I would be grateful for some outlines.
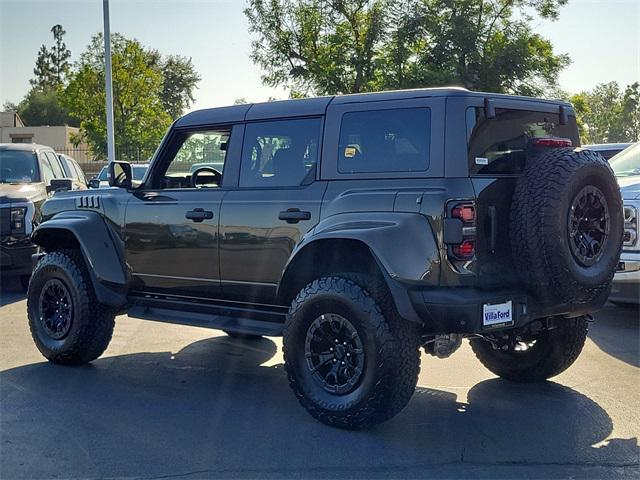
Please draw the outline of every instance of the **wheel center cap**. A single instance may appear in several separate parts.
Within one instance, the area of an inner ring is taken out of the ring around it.
[[[346,354],[346,350],[344,346],[339,344],[339,345],[336,346],[335,353],[335,357],[339,360],[341,360],[345,358]]]

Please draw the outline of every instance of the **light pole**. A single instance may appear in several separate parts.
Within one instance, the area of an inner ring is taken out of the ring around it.
[[[105,72],[106,104],[107,145],[107,153],[108,161],[112,163],[115,159],[114,132],[113,121],[114,123],[113,106],[112,73],[111,68],[111,53],[110,30],[109,7],[109,0],[103,0],[104,37]]]

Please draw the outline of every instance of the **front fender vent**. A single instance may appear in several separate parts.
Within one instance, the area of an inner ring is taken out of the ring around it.
[[[100,197],[97,195],[87,195],[85,196],[81,196],[76,199],[76,207],[86,209],[100,209]]]

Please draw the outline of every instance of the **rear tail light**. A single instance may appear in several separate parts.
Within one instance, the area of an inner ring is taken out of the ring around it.
[[[473,205],[458,205],[453,208],[451,214],[453,218],[457,218],[463,221],[463,223],[469,223],[474,222],[475,218],[475,209]]]
[[[471,203],[461,203],[455,205],[451,210],[451,217],[460,220],[462,223],[461,230],[462,234],[460,243],[450,244],[450,254],[457,260],[468,260],[474,257],[475,253],[475,206]]]
[[[452,246],[452,251],[454,255],[458,258],[463,259],[467,259],[472,258],[475,252],[475,241],[470,239],[466,239],[460,244]]]
[[[555,148],[572,147],[572,140],[567,138],[556,138],[550,137],[548,138],[536,138],[531,141],[532,145],[539,147]]]

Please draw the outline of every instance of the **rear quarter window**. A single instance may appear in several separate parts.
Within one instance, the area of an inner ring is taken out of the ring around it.
[[[470,173],[483,175],[518,174],[523,171],[532,139],[550,137],[571,139],[575,146],[579,146],[579,137],[575,117],[570,115],[567,125],[559,125],[559,114],[525,110],[496,108],[496,117],[492,119],[485,119],[483,108],[469,107],[467,111],[468,157]]]
[[[392,109],[369,111],[348,112],[343,115],[341,124],[338,157],[338,172],[343,173],[408,172],[422,172],[427,170],[429,166],[430,128],[430,108],[408,108],[406,109]]]

